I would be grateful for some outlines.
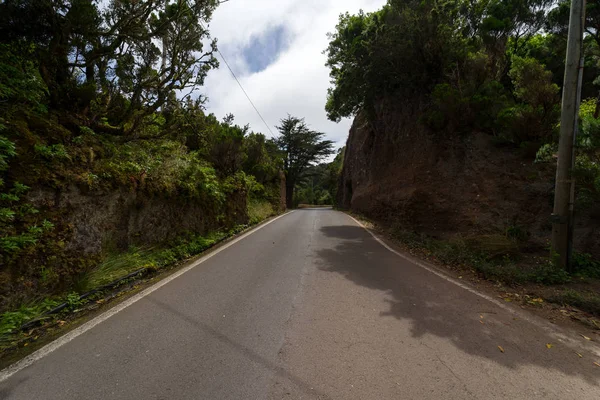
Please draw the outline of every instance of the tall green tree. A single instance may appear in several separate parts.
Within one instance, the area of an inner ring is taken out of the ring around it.
[[[401,92],[405,95],[430,89],[451,73],[450,67],[466,55],[468,38],[461,33],[466,29],[467,22],[459,13],[458,0],[451,0],[444,2],[408,0],[391,0],[379,11],[371,13],[360,12],[356,15],[341,14],[335,32],[328,34],[330,41],[326,52],[332,87],[328,91],[327,102],[325,108],[329,119],[338,122],[344,117],[350,117],[362,110],[371,113],[377,100],[384,96],[391,96]]]
[[[277,127],[280,134],[275,140],[283,156],[286,179],[286,204],[288,208],[293,208],[294,191],[297,183],[301,180],[309,167],[322,160],[333,153],[333,142],[329,140],[323,140],[325,133],[315,131],[310,129],[303,119],[288,115],[288,116],[280,121],[281,125]]]
[[[216,40],[211,41],[203,21],[208,21],[218,4],[219,0],[150,0],[146,1],[116,0],[108,2],[93,0],[6,0],[0,3],[0,42],[23,46],[23,50],[34,48],[34,58],[49,92],[52,109],[76,111],[84,123],[97,131],[118,134],[132,134],[137,132],[152,114],[166,106],[176,92],[192,91],[203,83],[208,71],[219,65],[213,54],[216,49]],[[108,114],[108,124],[100,120]],[[118,109],[117,113],[109,111]]]
[[[307,168],[305,175],[299,184],[297,184],[294,203],[299,204],[329,205],[336,204],[336,200],[338,184],[340,178],[345,147],[343,147],[337,150],[337,154],[334,160],[330,162],[326,162]]]

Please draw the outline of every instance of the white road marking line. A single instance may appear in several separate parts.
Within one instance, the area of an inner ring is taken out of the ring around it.
[[[0,371],[0,382],[3,382],[16,373],[56,350],[84,333],[145,297],[204,262],[252,234],[281,218],[294,212],[294,209],[256,227],[237,238],[212,251],[194,262],[128,299],[62,336],[26,357],[19,361]]]
[[[557,340],[570,346],[576,348],[583,348],[591,352],[597,356],[600,356],[600,346],[588,342],[572,339],[572,333],[556,325],[554,325],[541,318],[521,312],[494,298],[479,291],[472,287],[445,274],[434,267],[430,266],[404,254],[392,248],[358,220],[349,214],[343,213],[354,221],[358,225],[364,229],[379,243],[389,251],[409,262],[418,266],[438,276],[443,279],[456,285],[466,290],[471,293],[491,302],[511,314],[518,315],[520,319],[524,320],[538,327]]]

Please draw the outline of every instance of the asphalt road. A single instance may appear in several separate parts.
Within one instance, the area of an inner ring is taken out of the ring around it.
[[[0,399],[332,399],[600,399],[600,368],[592,364],[600,360],[600,349],[574,333],[557,330],[542,321],[485,298],[389,251],[345,214],[330,210],[298,210],[266,225],[91,328],[0,383]]]

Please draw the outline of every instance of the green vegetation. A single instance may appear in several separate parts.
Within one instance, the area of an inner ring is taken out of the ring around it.
[[[14,311],[6,312],[0,316],[0,335],[7,335],[13,332],[19,328],[26,322],[40,316],[45,312],[50,310],[58,305],[58,301],[50,299],[46,299],[43,301],[38,303],[27,305],[23,305]],[[0,345],[2,344],[0,339]]]
[[[325,52],[331,80],[326,109],[329,119],[337,121],[360,113],[378,134],[377,123],[385,122],[385,101],[401,105],[407,113],[412,113],[434,140],[464,140],[475,133],[485,133],[493,137],[493,144],[523,154],[523,162],[535,160],[539,163],[555,162],[560,114],[560,95],[564,71],[569,2],[548,0],[451,0],[443,1],[389,0],[382,9],[372,13],[342,14]],[[600,83],[600,13],[597,2],[588,2],[584,43],[585,67],[575,170],[576,182],[576,213],[587,217],[600,203],[600,104],[597,96]],[[504,248],[498,251],[473,243],[439,243],[430,239],[422,239],[427,247],[445,262],[473,262],[486,276],[514,282],[560,283],[568,280],[569,276],[555,271],[548,260],[541,266],[524,270],[514,267],[511,262],[501,263],[496,260],[496,252],[509,258],[522,251],[506,242]],[[598,276],[600,264],[590,262],[585,268],[576,262],[579,275]],[[499,244],[501,234],[487,240]]]
[[[277,144],[283,155],[286,178],[286,204],[288,208],[294,207],[294,195],[297,185],[310,176],[309,170],[314,163],[319,161],[333,153],[333,142],[326,140],[322,140],[324,133],[311,130],[306,124],[304,120],[295,117],[289,116],[281,120],[281,124],[278,128],[280,135],[277,139]]]
[[[547,65],[556,66],[564,62],[564,39],[543,32],[548,7],[554,2],[547,0],[483,1],[469,2],[454,0],[442,2],[430,1],[390,0],[382,10],[370,14],[342,15],[336,30],[331,36],[327,53],[333,86],[329,91],[326,109],[330,118],[335,121],[364,111],[371,117],[375,116],[377,103],[384,97],[419,98],[427,100],[426,122],[438,134],[466,133],[478,130],[487,132],[517,145],[527,141],[552,141],[558,118],[559,87],[562,78],[559,69],[548,70]]]
[[[79,293],[84,293],[95,288],[108,284],[137,270],[143,268],[154,270],[160,269],[200,253],[228,236],[228,232],[214,232],[204,236],[198,236],[180,239],[163,247],[157,248],[131,248],[125,252],[112,254],[105,258],[95,269],[84,275],[75,286]]]
[[[4,332],[47,310],[54,300],[74,304],[76,294],[96,288],[140,268],[159,269],[200,252],[235,231],[239,224],[255,224],[280,211],[280,188],[284,159],[277,141],[234,123],[233,114],[220,120],[204,111],[205,98],[198,91],[210,70],[217,67],[216,42],[205,27],[220,1],[127,1],[99,2],[80,0],[9,0],[0,2],[0,312],[4,312],[0,331]],[[141,201],[155,198],[200,206],[207,219],[205,230],[183,234],[178,240],[116,250],[111,247],[111,227],[91,227],[106,230],[105,251],[85,255],[69,246],[77,230],[68,219],[68,211],[48,199],[39,200],[39,193],[75,193],[79,196],[104,196],[111,193],[128,193]]]
[[[548,297],[547,300],[557,304],[574,306],[600,317],[600,294],[589,291],[579,291],[571,289],[565,289],[554,294]],[[593,328],[599,328],[597,322]]]
[[[274,215],[275,213],[274,207],[271,203],[255,199],[251,199],[248,205],[249,223],[252,225],[260,222]]]
[[[524,285],[528,288],[529,293],[553,303],[571,306],[600,317],[600,297],[593,285],[588,287],[583,284],[599,277],[600,265],[587,254],[574,253],[577,273],[572,275],[568,273],[546,257],[526,256],[519,252],[519,248],[523,243],[523,238],[514,235],[512,230],[507,230],[505,235],[483,235],[465,238],[460,237],[447,240],[437,239],[407,231],[399,227],[393,227],[388,230],[390,236],[409,248],[413,252],[428,259],[458,270],[458,272],[469,270],[476,272],[484,279],[514,287]]]
[[[313,166],[307,168],[303,177],[297,183],[296,189],[293,202],[295,207],[299,204],[318,205],[335,205],[339,178],[340,178],[345,148],[341,147],[338,151],[334,160],[329,163],[323,163]]]
[[[569,282],[571,278],[567,272],[556,266],[546,258],[540,258],[529,260],[533,264],[524,269],[522,265],[517,265],[520,260],[519,247],[521,241],[508,233],[504,235],[483,235],[466,238],[455,238],[451,240],[441,240],[405,231],[399,228],[395,228],[390,231],[392,236],[411,248],[424,251],[425,255],[450,266],[462,266],[471,268],[482,274],[484,278],[512,285],[530,282],[549,285]]]
[[[239,225],[227,231],[212,232],[204,236],[194,235],[179,238],[173,242],[152,248],[131,248],[127,251],[114,253],[109,255],[93,269],[79,277],[78,281],[71,287],[74,291],[58,296],[33,300],[13,311],[8,311],[0,315],[0,349],[6,344],[10,347],[10,342],[18,337],[18,329],[26,322],[41,318],[46,322],[58,319],[62,315],[48,315],[43,318],[42,314],[64,302],[68,305],[63,313],[69,313],[105,295],[102,291],[93,296],[81,300],[80,295],[116,281],[138,270],[144,270],[155,273],[175,265],[181,261],[199,254],[223,240],[247,228],[247,225]],[[250,213],[255,217],[253,223],[257,223],[272,215],[273,211],[270,204],[266,202],[253,201],[251,208],[256,211]]]

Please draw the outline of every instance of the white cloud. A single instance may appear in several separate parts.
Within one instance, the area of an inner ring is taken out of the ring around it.
[[[326,133],[328,138],[336,142],[338,146],[344,145],[351,122],[347,119],[337,124],[327,120],[324,108],[329,80],[329,69],[324,65],[327,57],[321,53],[328,45],[326,33],[334,30],[340,13],[346,12],[355,13],[360,9],[371,12],[385,5],[386,0],[229,0],[217,9],[210,24],[211,35],[218,38],[219,47],[244,87],[274,133],[276,124],[289,113],[298,117],[303,117],[312,128]],[[208,110],[220,117],[232,112],[236,117],[235,122],[241,125],[250,124],[252,130],[270,135],[266,128],[223,63],[217,71],[211,71],[202,90],[209,97]],[[257,37],[275,26],[283,26],[287,31],[288,46],[270,66],[257,73],[250,73],[241,50],[247,46],[252,36]]]

